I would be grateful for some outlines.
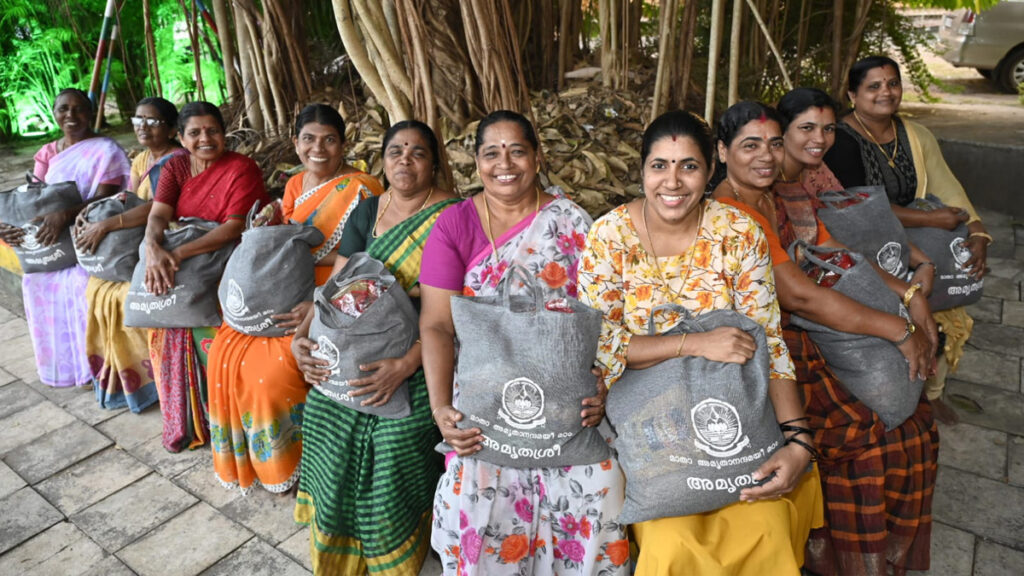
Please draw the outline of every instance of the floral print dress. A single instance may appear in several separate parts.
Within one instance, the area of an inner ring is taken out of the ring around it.
[[[553,468],[515,468],[498,466],[472,458],[463,458],[451,453],[435,494],[432,546],[440,554],[445,574],[493,576],[498,575],[566,575],[589,574],[607,576],[628,574],[629,549],[624,526],[616,522],[624,497],[624,477],[616,460],[612,459],[593,464]],[[545,282],[553,297],[576,296],[576,269],[591,219],[580,207],[565,198],[558,198],[497,240],[497,255],[489,248],[472,260],[465,274],[463,292],[467,296],[496,294],[510,264],[519,264]],[[454,405],[458,408],[458,387],[456,383]]]

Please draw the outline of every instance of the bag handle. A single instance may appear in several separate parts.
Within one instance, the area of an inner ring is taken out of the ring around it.
[[[824,269],[835,273],[841,276],[846,274],[848,270],[835,265],[823,259],[816,254],[815,251],[843,252],[843,249],[832,249],[813,246],[802,240],[798,240],[792,244],[787,251],[794,262],[797,262],[796,255],[796,248],[803,248],[803,255],[804,259]]]
[[[260,200],[256,200],[253,205],[248,212],[245,220],[246,224],[245,230],[249,230],[253,228],[253,221],[258,214],[260,210]]]
[[[837,190],[831,190],[822,192],[818,194],[818,199],[823,202],[840,201],[847,199],[855,195],[848,190],[839,189]]]
[[[511,309],[511,286],[516,279],[520,280],[533,297],[534,310],[539,310],[543,307],[542,298],[542,291],[538,285],[536,280],[529,272],[526,267],[517,263],[513,263],[508,269],[505,276],[502,278],[501,295],[503,306],[507,309]]]
[[[674,303],[666,303],[655,306],[652,310],[648,322],[648,335],[653,336],[657,335],[655,323],[656,317],[659,313],[669,311],[677,312],[684,317],[680,324],[686,323],[692,319],[693,315],[688,309],[681,305]]]
[[[27,184],[32,185],[45,185],[45,181],[40,178],[33,173],[35,172],[30,171],[26,171],[26,180]]]

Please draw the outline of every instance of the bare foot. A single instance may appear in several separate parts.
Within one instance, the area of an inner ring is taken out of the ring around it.
[[[931,401],[935,418],[941,423],[948,425],[953,425],[959,423],[959,417],[953,408],[945,403],[941,398],[937,398]]]

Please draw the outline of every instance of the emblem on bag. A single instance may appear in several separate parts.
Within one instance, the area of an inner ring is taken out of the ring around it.
[[[750,441],[743,433],[738,411],[731,404],[712,398],[708,398],[696,405],[691,411],[691,420],[696,435],[695,444],[698,448],[711,456],[721,458],[735,455],[748,445]]]
[[[883,270],[892,275],[897,275],[901,272],[902,264],[901,260],[902,248],[898,242],[888,242],[878,251],[876,257],[878,264]]]
[[[233,279],[228,279],[227,297],[225,303],[225,312],[230,316],[238,318],[248,313],[248,309],[245,305],[243,291]]]
[[[316,358],[325,360],[329,363],[325,368],[333,373],[337,369],[340,359],[340,355],[336,346],[325,336],[321,335],[317,340],[318,350],[312,351],[311,355]]]
[[[498,413],[501,418],[512,427],[522,430],[532,429],[546,424],[546,418],[542,417],[544,408],[544,392],[537,384],[526,378],[516,378],[506,383],[503,388],[502,395],[502,406]]]
[[[39,227],[31,223],[27,223],[22,227],[24,231],[24,236],[23,236],[20,248],[26,251],[32,251],[40,249],[42,246],[38,241],[36,236],[39,230]]]
[[[972,255],[963,238],[957,237],[951,242],[950,247],[951,252],[960,269],[963,270],[966,263],[971,257]]]

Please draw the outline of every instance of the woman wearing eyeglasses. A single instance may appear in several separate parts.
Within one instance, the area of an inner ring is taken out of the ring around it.
[[[128,408],[136,414],[155,402],[158,397],[149,355],[148,338],[145,329],[127,328],[123,325],[123,306],[129,283],[107,281],[93,276],[87,285],[86,296],[88,311],[85,348],[93,378],[96,399],[100,407],[110,409]],[[131,120],[139,143],[144,147],[131,164],[130,189],[145,202],[119,215],[95,222],[88,222],[80,215],[75,224],[74,239],[80,249],[94,251],[107,234],[117,230],[145,226],[152,204],[152,196],[162,167],[172,156],[185,152],[176,139],[178,111],[172,103],[162,98],[152,97],[140,101]]]

